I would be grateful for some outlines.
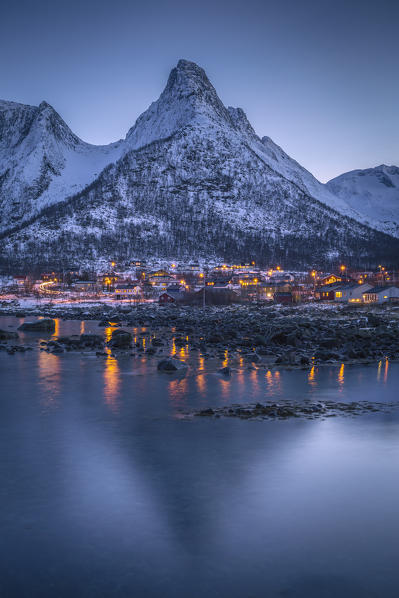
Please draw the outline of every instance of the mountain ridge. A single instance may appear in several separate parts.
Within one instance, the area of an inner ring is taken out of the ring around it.
[[[40,252],[50,260],[62,243],[71,260],[82,250],[94,260],[122,249],[125,256],[151,251],[176,256],[185,253],[193,256],[213,251],[216,257],[243,257],[249,253],[269,259],[274,255],[295,254],[295,243],[305,245],[303,260],[310,260],[312,244],[320,261],[328,257],[356,253],[354,247],[360,246],[358,258],[372,259],[373,253],[381,254],[378,244],[390,255],[397,242],[361,224],[364,218],[342,198],[323,185],[268,137],[259,139],[241,108],[225,107],[203,69],[182,59],[171,72],[164,91],[137,120],[124,139],[105,146],[93,146],[83,141],[71,131],[54,109],[43,101],[38,108],[0,101],[0,132],[5,131],[6,135],[0,135],[0,212],[1,236],[4,240],[3,256],[25,259]],[[222,239],[215,238],[209,214],[222,232]],[[202,230],[204,245],[195,231]],[[6,104],[8,118],[1,117]],[[17,113],[10,119],[10,111]]]

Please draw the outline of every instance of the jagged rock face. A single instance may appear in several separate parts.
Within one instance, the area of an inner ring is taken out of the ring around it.
[[[103,147],[90,146],[78,139],[47,104],[36,108],[19,106],[14,116],[4,119],[7,138],[5,144],[15,158],[13,171],[4,169],[4,151],[0,173],[1,205],[4,235],[3,259],[14,257],[36,261],[77,260],[114,256],[123,259],[140,255],[170,257],[210,257],[241,260],[250,257],[264,263],[274,259],[292,265],[320,263],[346,256],[362,261],[379,260],[398,251],[399,242],[347,218],[358,214],[340,200],[268,138],[260,139],[255,133],[241,108],[225,108],[203,70],[193,63],[181,60],[171,73],[163,93],[136,122],[123,141]],[[24,207],[20,209],[17,199],[9,200],[18,183],[25,196]],[[33,174],[29,183],[21,170],[21,151]],[[343,216],[331,207],[342,209]],[[21,150],[25,143],[29,150]]]
[[[96,178],[107,164],[120,156],[119,143],[108,146],[93,146],[82,141],[73,133],[53,108],[44,101],[37,107],[27,106],[11,102],[0,102],[0,231],[4,231],[22,223],[39,214],[46,207],[63,200],[79,191]]]
[[[341,175],[328,182],[327,186],[331,192],[344,201],[353,209],[362,213],[366,223],[373,227],[399,237],[399,167],[381,165],[377,167],[363,170],[355,170]]]

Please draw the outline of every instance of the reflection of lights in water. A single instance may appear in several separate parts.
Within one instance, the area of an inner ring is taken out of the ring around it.
[[[221,394],[224,399],[228,398],[229,397],[230,389],[230,382],[231,381],[220,378],[219,381],[219,382],[221,386]]]
[[[108,327],[104,329],[105,337],[106,342],[109,342],[111,340],[113,328],[112,327]]]
[[[144,350],[145,350],[146,344],[146,340],[144,336],[142,339],[142,345]]]
[[[386,383],[387,381],[388,375],[389,361],[387,357],[385,361],[384,373],[383,382]]]
[[[342,363],[339,370],[338,375],[338,382],[340,386],[343,386],[344,382],[344,371],[345,365],[346,364]]]
[[[252,383],[253,391],[254,393],[258,392],[259,388],[259,383],[257,370],[252,370],[250,374],[250,379]]]
[[[186,349],[183,347],[182,346],[179,350],[179,358],[181,359],[185,359],[186,355]]]
[[[168,387],[170,399],[175,407],[180,406],[186,401],[187,395],[187,387],[188,383],[187,378],[180,379],[176,378],[176,379],[170,381]]]
[[[316,382],[315,381],[315,375],[316,373],[315,366],[312,366],[312,367],[308,375],[308,382],[311,386],[315,386]]]
[[[273,394],[275,390],[279,390],[281,389],[281,385],[280,372],[276,370],[273,374],[271,370],[266,371],[266,382],[268,391],[271,391]]]
[[[54,332],[52,334],[53,337],[57,337],[59,336],[60,320],[59,318],[55,318],[54,320],[55,324]],[[42,319],[42,317],[38,318],[41,319]]]
[[[379,381],[381,376],[382,360],[380,360],[378,364],[377,373],[377,381]]]
[[[224,352],[224,359],[222,363],[222,367],[227,367],[229,362],[228,355],[228,351],[227,348]]]
[[[110,356],[108,356],[105,362],[104,375],[104,395],[106,404],[110,407],[113,412],[118,410],[117,400],[120,386],[120,371],[118,363],[116,359]]]
[[[85,332],[85,322],[83,321],[81,321],[80,328],[80,334],[84,334]]]
[[[204,396],[206,392],[206,378],[205,374],[201,374],[196,376],[196,383],[198,390],[202,397],[203,396]]]
[[[44,405],[49,406],[54,404],[56,399],[60,392],[60,383],[61,385],[60,377],[61,365],[60,356],[51,354],[44,351],[39,351],[38,356],[39,380],[40,385],[43,389],[44,393],[42,397],[42,401]]]
[[[239,359],[239,365],[240,367],[244,367],[244,359],[245,358],[241,357]]]
[[[205,369],[205,358],[203,356],[199,356],[199,364],[198,369],[202,371]]]
[[[172,348],[170,352],[171,355],[176,355],[176,350],[175,337],[173,337],[172,340]]]

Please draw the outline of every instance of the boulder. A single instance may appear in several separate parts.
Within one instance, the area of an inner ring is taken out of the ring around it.
[[[55,332],[55,320],[48,318],[44,318],[35,322],[25,322],[19,326],[18,330],[24,331],[43,332]]]
[[[125,348],[130,346],[132,341],[132,336],[129,332],[119,328],[114,330],[113,330],[111,338],[109,342],[109,345],[114,348]]]
[[[227,366],[225,366],[219,370],[220,373],[227,377],[230,377],[231,375],[231,368]]]
[[[184,363],[176,359],[164,359],[159,362],[157,366],[158,371],[167,372],[167,373],[171,373],[179,371],[183,371],[187,369],[187,365]]]
[[[80,335],[80,343],[88,347],[99,347],[103,346],[104,342],[104,338],[101,335],[86,333]]]
[[[0,340],[9,340],[18,338],[18,334],[16,332],[6,331],[0,329]]]

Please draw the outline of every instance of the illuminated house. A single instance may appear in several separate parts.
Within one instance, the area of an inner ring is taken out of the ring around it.
[[[281,281],[282,282],[261,282],[258,289],[259,298],[263,299],[267,301],[274,301],[276,293],[287,293],[291,294],[291,290],[292,288],[290,283]]]
[[[399,288],[394,286],[378,286],[366,290],[363,294],[363,301],[366,303],[378,303],[399,302]]]
[[[170,274],[164,270],[159,270],[149,274],[148,279],[149,284],[154,287],[161,289],[165,289],[171,284],[175,282],[175,277]]]
[[[102,284],[104,290],[110,291],[115,285],[119,279],[120,277],[113,272],[112,273],[108,273],[100,276],[97,279],[100,284]]]
[[[332,283],[327,285],[322,286],[319,288],[315,289],[314,295],[315,299],[323,301],[335,301],[335,290],[339,289],[343,285],[340,283]]]
[[[361,284],[355,283],[351,283],[342,285],[335,289],[334,293],[335,297],[334,296],[335,301],[349,303],[354,303],[354,304],[363,302],[363,294],[373,287],[371,284],[365,283]]]
[[[88,281],[76,280],[71,283],[71,287],[76,291],[83,292],[92,292],[97,290],[97,285],[96,281]]]
[[[14,276],[13,279],[14,284],[15,284],[19,287],[23,287],[27,281],[27,277],[25,276]]]
[[[116,299],[128,299],[137,298],[141,295],[142,291],[141,287],[137,284],[118,284],[115,288],[114,293]]]
[[[342,276],[334,274],[329,274],[322,277],[318,280],[318,285],[323,286],[338,283],[343,281],[343,280]]]

